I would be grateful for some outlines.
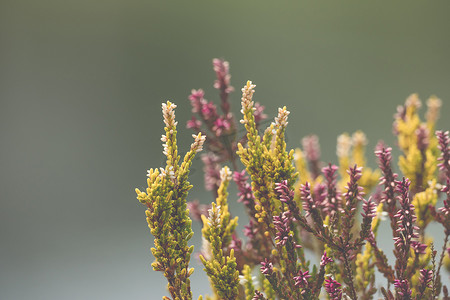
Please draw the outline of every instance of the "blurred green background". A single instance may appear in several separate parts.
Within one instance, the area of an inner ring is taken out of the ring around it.
[[[238,90],[231,97],[235,113],[239,111],[239,88],[250,78],[257,85],[255,99],[265,105],[267,114],[273,118],[278,106],[286,105],[291,112],[288,131],[289,145],[296,148],[305,134],[316,133],[320,137],[324,161],[335,161],[335,143],[337,134],[363,129],[369,138],[369,157],[378,138],[394,146],[391,130],[393,113],[410,93],[418,92],[423,100],[434,93],[443,100],[442,116],[437,128],[450,129],[450,34],[449,1],[177,1],[100,0],[58,1],[23,1],[1,0],[0,5],[0,169],[1,208],[0,213],[0,299],[159,299],[166,294],[166,283],[161,274],[152,271],[150,265],[153,259],[149,250],[153,241],[145,222],[144,209],[135,198],[134,187],[145,187],[146,170],[163,162],[162,148],[159,140],[163,127],[159,104],[168,99],[176,102],[180,146],[184,152],[191,141],[191,132],[182,128],[190,115],[188,95],[192,88],[205,88],[207,99],[218,100],[218,95],[212,87],[214,76],[210,59],[221,56],[231,62],[232,85]],[[207,203],[213,199],[204,191],[200,162],[196,161],[191,177],[194,186],[189,198]],[[192,281],[195,296],[209,292],[209,287],[199,262],[193,258],[194,273]],[[199,249],[200,227],[195,223],[193,244]],[[239,205],[233,205],[232,211],[238,215]]]

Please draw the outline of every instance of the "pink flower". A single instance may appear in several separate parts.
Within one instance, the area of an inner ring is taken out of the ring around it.
[[[200,131],[200,130],[202,123],[201,121],[195,118],[195,116],[192,116],[191,120],[188,120],[187,123],[187,128],[190,129],[194,129],[196,131]]]
[[[206,101],[204,99],[204,92],[202,89],[198,89],[198,90],[193,89],[189,97],[190,103],[191,101],[192,111],[193,113],[197,113],[201,111],[202,103],[202,102]]]
[[[215,120],[213,128],[212,128],[216,136],[221,136],[223,132],[224,132],[228,131],[231,127],[230,121],[222,116]]]

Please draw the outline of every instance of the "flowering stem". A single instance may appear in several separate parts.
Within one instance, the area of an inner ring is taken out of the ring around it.
[[[443,246],[439,262],[437,271],[435,276],[434,277],[434,286],[437,286],[439,278],[441,268],[445,254],[449,237],[449,233],[447,232],[445,237]],[[437,295],[436,295],[434,296],[439,296]]]

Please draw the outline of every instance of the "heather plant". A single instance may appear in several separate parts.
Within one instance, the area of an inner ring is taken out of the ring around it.
[[[290,112],[283,106],[274,119],[264,130],[264,107],[253,101],[255,85],[249,80],[242,89],[240,123],[231,111],[229,96],[234,89],[230,84],[229,63],[215,58],[213,64],[217,79],[214,84],[220,95],[220,111],[213,102],[206,100],[203,90],[192,90],[189,97],[193,114],[186,126],[194,131],[194,141],[181,163],[177,147],[177,123],[175,119],[175,104],[169,102],[162,104],[165,133],[162,137],[166,166],[148,170],[147,191],[136,190],[138,200],[147,207],[146,213],[148,225],[154,238],[154,271],[162,271],[168,282],[169,299],[193,299],[189,278],[194,270],[188,266],[194,248],[188,244],[192,235],[191,218],[203,224],[202,234],[203,244],[199,255],[213,292],[206,299],[372,299],[450,299],[442,277],[450,262],[448,241],[450,233],[450,136],[448,131],[435,131],[441,102],[436,96],[428,99],[425,120],[419,117],[420,99],[412,94],[394,115],[394,131],[401,154],[397,163],[402,175],[394,173],[392,148],[379,141],[374,152],[378,162],[378,169],[373,170],[366,165],[367,138],[363,132],[357,131],[351,135],[344,133],[337,138],[337,165],[321,162],[318,138],[313,135],[302,138],[302,149],[288,150],[285,139]],[[188,192],[192,187],[187,180],[194,156],[204,148],[206,152],[200,155],[204,165],[205,187],[216,199],[209,205],[187,200]],[[385,219],[392,230],[395,261],[389,260],[377,240],[379,225]],[[238,218],[232,216],[228,201],[241,202],[249,217],[242,233],[237,231]],[[439,235],[428,234],[427,229],[430,223],[438,223],[443,229],[443,249],[435,249],[434,242]],[[230,201],[227,189],[233,181],[239,193]],[[239,122],[244,128],[244,134],[240,137]],[[317,256],[304,255],[307,251]]]

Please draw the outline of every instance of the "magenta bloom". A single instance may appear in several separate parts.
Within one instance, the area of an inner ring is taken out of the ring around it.
[[[310,274],[309,276],[309,271],[302,272],[300,269],[298,276],[297,276],[293,278],[295,282],[295,286],[302,288],[304,288],[308,286],[308,281],[306,280],[312,276]]]
[[[273,272],[273,266],[272,262],[271,262],[266,258],[264,262],[261,262],[261,270],[262,274],[267,275],[271,275]]]
[[[294,192],[293,191],[289,189],[288,185],[287,180],[284,180],[280,183],[276,183],[275,191],[279,194],[279,198],[281,202],[286,203],[291,202],[294,196]]]
[[[229,120],[222,116],[221,116],[214,121],[214,125],[212,129],[214,132],[216,136],[221,136],[223,132],[224,132],[228,131],[231,127],[231,124]]]
[[[328,263],[333,262],[333,258],[332,260],[331,258],[327,256],[327,252],[325,250],[321,258],[320,267],[325,267]]]
[[[198,90],[193,89],[189,97],[190,103],[191,101],[192,111],[193,113],[197,113],[200,112],[203,104],[206,100],[204,100],[204,92],[202,89],[198,89]]]
[[[290,229],[290,225],[292,221],[292,217],[289,211],[285,211],[279,216],[273,216],[273,223],[275,227],[276,233],[275,241],[277,246],[285,246],[286,243],[291,236],[292,238],[292,234]]]
[[[396,287],[398,294],[402,296],[406,299],[410,299],[411,295],[411,291],[409,287],[409,283],[408,280],[405,279],[401,280],[396,279],[395,281],[394,279],[394,286]]]
[[[325,289],[326,291],[329,295],[331,300],[341,300],[342,296],[341,284],[336,281],[330,277],[326,279],[325,280]]]

